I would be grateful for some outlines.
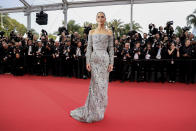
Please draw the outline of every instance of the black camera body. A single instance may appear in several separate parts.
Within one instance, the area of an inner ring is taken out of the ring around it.
[[[158,30],[159,29],[155,28],[155,24],[151,24],[153,23],[149,24],[149,34],[147,35],[151,36],[156,34],[157,32],[158,34]]]
[[[20,40],[19,36],[18,38],[14,31],[11,31],[10,34],[10,40],[12,41],[13,40],[17,42],[21,41]]]
[[[69,35],[69,33],[67,29],[63,26],[64,27],[59,27],[58,32],[59,32],[58,35],[61,35],[63,31],[65,34],[65,35]]]
[[[124,54],[122,55],[125,55],[129,53],[129,49],[128,51],[125,47],[123,50],[124,50]]]
[[[5,32],[4,31],[0,31],[0,38],[2,39],[4,36]]]
[[[86,27],[85,25],[84,29],[84,33],[88,35],[90,30],[91,30],[91,27],[89,26]]]
[[[182,28],[183,32],[189,31],[191,28],[190,26],[186,26]]]
[[[168,27],[172,25],[173,25],[173,21],[168,21],[167,24]]]
[[[173,21],[169,21],[166,23],[166,27],[163,29],[166,30],[166,33],[169,38],[171,38],[173,34],[174,31],[172,26],[170,25],[173,25]]]
[[[134,53],[136,53],[140,52],[140,48],[134,48],[133,52],[134,50]]]
[[[130,31],[127,33],[128,37],[129,35],[131,39],[132,37],[132,36],[136,34],[138,32],[134,30]]]
[[[29,31],[28,30],[27,35],[30,40],[33,40],[33,35],[31,31]]]
[[[152,29],[154,25],[155,24],[150,23],[152,24],[149,24],[149,30],[153,30]]]
[[[46,37],[48,35],[47,30],[46,32],[43,28],[41,31],[42,32],[42,36]]]

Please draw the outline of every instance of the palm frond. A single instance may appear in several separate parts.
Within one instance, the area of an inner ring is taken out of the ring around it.
[[[194,12],[193,13],[193,14],[188,15],[186,18],[187,24],[187,25],[191,26],[189,25],[193,25],[196,26],[196,15],[194,15],[195,12],[196,14],[196,8]]]

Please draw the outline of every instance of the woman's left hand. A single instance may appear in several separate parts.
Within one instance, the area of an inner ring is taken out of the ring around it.
[[[113,65],[111,64],[109,64],[108,68],[108,72],[111,72],[113,69]]]

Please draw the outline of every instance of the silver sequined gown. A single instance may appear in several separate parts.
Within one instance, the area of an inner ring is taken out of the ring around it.
[[[89,34],[88,37],[88,43],[86,55],[86,63],[89,63],[91,66],[91,80],[90,82],[88,95],[85,102],[84,106],[79,107],[74,110],[70,111],[70,116],[77,120],[82,122],[86,122],[90,123],[102,120],[104,117],[104,113],[106,109],[108,102],[108,86],[109,78],[108,65],[114,63],[114,52],[113,41],[113,37],[112,35],[102,34]]]

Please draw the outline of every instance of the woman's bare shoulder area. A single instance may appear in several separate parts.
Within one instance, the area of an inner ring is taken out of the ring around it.
[[[89,34],[92,35],[95,31],[95,29],[93,29],[89,31]]]
[[[108,35],[112,36],[113,34],[112,30],[108,29],[107,31]]]

